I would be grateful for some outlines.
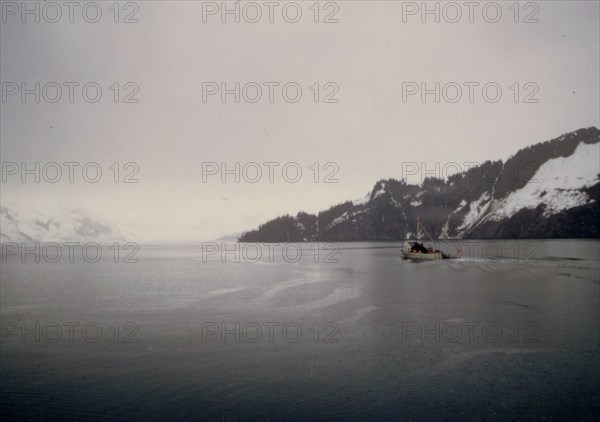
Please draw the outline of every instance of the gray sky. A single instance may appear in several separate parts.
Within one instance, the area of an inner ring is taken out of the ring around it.
[[[2,202],[49,212],[60,206],[82,207],[119,227],[133,241],[195,241],[249,229],[283,213],[314,212],[348,199],[361,198],[379,178],[402,178],[402,162],[461,163],[506,158],[518,149],[582,127],[599,126],[599,3],[595,1],[538,2],[537,23],[514,23],[511,2],[501,2],[503,15],[498,23],[488,23],[477,8],[471,24],[466,15],[457,23],[421,21],[419,15],[403,17],[401,2],[379,1],[338,2],[337,23],[313,23],[312,2],[302,2],[302,18],[295,25],[284,20],[279,6],[271,24],[265,15],[258,23],[221,23],[219,15],[202,19],[202,1],[138,2],[137,23],[114,23],[110,3],[102,3],[103,15],[99,23],[89,24],[76,9],[73,24],[64,15],[59,23],[22,23],[19,15],[4,15],[1,30],[1,82],[33,83],[96,82],[103,88],[103,97],[96,103],[85,102],[76,88],[74,103],[67,102],[67,87],[58,103],[21,101],[16,94],[1,104],[1,150],[3,162],[98,162],[105,172],[100,183],[67,183],[65,175],[59,183],[20,183],[15,176],[2,185]],[[265,173],[259,183],[221,183],[215,175],[202,183],[202,162],[249,163],[298,162],[304,172],[300,183],[287,183],[276,168],[275,183],[269,183]],[[266,82],[297,82],[302,88],[302,99],[296,103],[285,102],[277,88],[274,103],[268,102],[266,88],[260,102],[221,103],[217,95],[202,102],[202,82],[261,83]],[[472,104],[465,86],[461,101],[435,103],[431,94],[423,104],[417,94],[402,102],[402,82],[448,83],[478,82]],[[112,183],[111,163],[138,163],[137,184]],[[120,81],[122,100],[124,83],[133,82],[139,86],[138,103],[114,103],[109,86]],[[338,84],[337,103],[315,103],[309,86],[331,82]],[[326,162],[336,162],[338,184],[314,183],[309,165],[320,162],[322,179]],[[485,102],[480,87],[493,81],[504,90],[498,103]],[[523,103],[527,81],[538,87],[537,103]],[[519,82],[520,100],[515,104],[510,87]],[[334,9],[321,10],[320,20]],[[519,21],[531,12],[520,10]],[[119,19],[132,10],[122,10]]]

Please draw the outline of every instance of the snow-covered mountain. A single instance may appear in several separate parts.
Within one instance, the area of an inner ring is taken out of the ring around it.
[[[421,185],[410,185],[403,181],[392,179],[379,181],[364,198],[339,204],[315,215],[300,212],[297,216],[283,216],[268,222],[240,237],[240,241],[278,242],[301,241],[386,240],[403,239],[413,231],[418,217],[431,236],[438,238],[600,238],[600,131],[594,127],[569,133],[555,139],[520,150],[506,161],[486,162],[476,167],[443,180],[434,178],[425,179]]]
[[[123,237],[115,226],[94,217],[85,209],[77,208],[61,208],[53,211],[44,213],[28,207],[19,207],[3,203],[0,207],[0,241],[5,242],[88,242],[109,243],[117,241],[123,241]]]

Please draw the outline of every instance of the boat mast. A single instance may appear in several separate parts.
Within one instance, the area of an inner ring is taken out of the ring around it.
[[[420,220],[418,216],[417,219],[417,240],[420,240],[422,230],[429,240],[429,241],[433,242],[433,238],[431,236],[425,228],[420,222]]]

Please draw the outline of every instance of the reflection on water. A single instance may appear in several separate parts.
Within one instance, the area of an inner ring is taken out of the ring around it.
[[[439,248],[461,250],[461,258],[422,263],[401,260],[399,242],[285,245],[263,245],[243,251],[243,245],[210,245],[141,246],[135,263],[114,262],[110,254],[98,262],[21,262],[17,253],[1,265],[0,312],[2,327],[0,401],[1,413],[15,419],[64,419],[321,420],[437,420],[590,419],[600,409],[599,338],[599,241],[451,241],[439,243]]]

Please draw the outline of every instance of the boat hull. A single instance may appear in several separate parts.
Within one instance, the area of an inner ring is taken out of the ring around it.
[[[421,261],[430,261],[446,259],[450,259],[449,256],[440,252],[423,253],[421,252],[403,252],[403,258],[412,260]]]

